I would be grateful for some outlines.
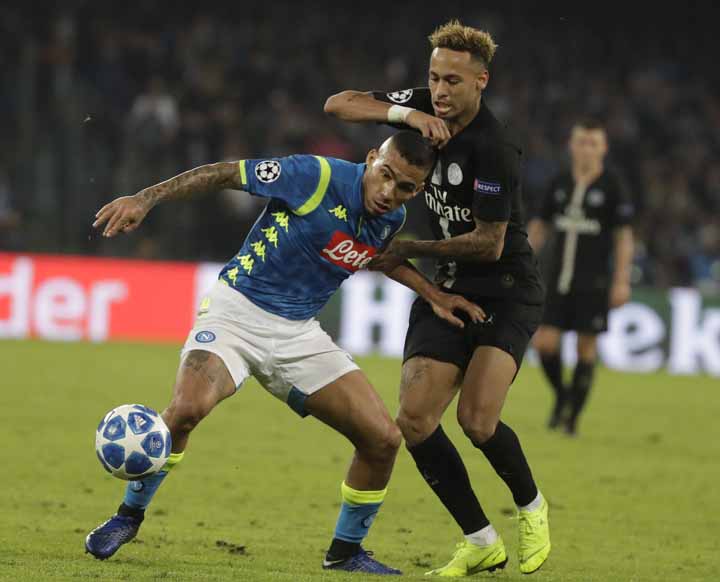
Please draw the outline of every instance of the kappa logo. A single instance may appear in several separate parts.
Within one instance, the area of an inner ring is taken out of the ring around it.
[[[263,183],[270,183],[276,181],[279,177],[281,173],[281,165],[279,162],[272,160],[265,160],[256,165],[255,170],[256,177]]]
[[[208,343],[212,342],[216,339],[216,335],[210,331],[201,331],[196,334],[195,339],[197,342],[204,343]]]
[[[412,97],[413,93],[413,89],[408,89],[404,90],[396,91],[391,93],[387,93],[387,97],[393,102],[398,104],[402,104],[408,102]]]

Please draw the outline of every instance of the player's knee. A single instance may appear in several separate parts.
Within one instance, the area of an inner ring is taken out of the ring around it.
[[[370,457],[375,461],[379,463],[393,463],[402,442],[402,435],[400,430],[395,423],[388,420],[385,426],[380,430],[376,434],[368,443],[365,452],[366,456]]]
[[[421,443],[431,435],[437,427],[437,422],[433,419],[427,416],[411,412],[401,408],[396,421],[399,428],[409,448]]]
[[[594,337],[586,337],[582,336],[578,339],[577,348],[578,359],[587,363],[594,363],[597,358],[597,344]]]
[[[535,336],[533,343],[533,345],[537,351],[541,356],[551,356],[557,354],[559,351],[559,346],[555,338],[542,333]]]
[[[474,444],[479,445],[488,441],[495,433],[499,420],[481,412],[469,410],[458,410],[458,421],[464,433]]]

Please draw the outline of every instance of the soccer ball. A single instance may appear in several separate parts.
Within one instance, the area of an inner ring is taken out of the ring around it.
[[[171,435],[163,419],[154,409],[138,404],[127,404],[115,408],[106,414],[98,426],[95,440],[96,454],[103,468],[115,477],[125,480],[136,480],[157,473],[165,464],[171,452]]]

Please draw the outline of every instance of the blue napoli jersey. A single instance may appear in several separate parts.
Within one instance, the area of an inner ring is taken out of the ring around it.
[[[220,273],[220,280],[243,294],[262,309],[292,320],[304,320],[315,316],[347,277],[366,266],[375,255],[382,250],[404,225],[407,210],[403,207],[374,218],[365,212],[362,191],[362,179],[366,164],[356,164],[337,159],[306,155],[295,155],[290,157],[262,160],[240,160],[238,169],[244,189],[251,194],[269,198],[268,204],[252,228],[238,254],[227,263]]]

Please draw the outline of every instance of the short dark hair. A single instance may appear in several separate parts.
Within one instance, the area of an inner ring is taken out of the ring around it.
[[[414,131],[408,130],[401,130],[392,136],[390,143],[407,162],[414,166],[429,170],[434,166],[436,160],[437,152],[431,141]]]
[[[579,117],[573,125],[573,127],[580,127],[587,130],[600,130],[605,131],[606,129],[605,124],[600,118],[589,115]]]

